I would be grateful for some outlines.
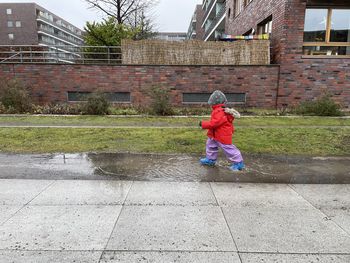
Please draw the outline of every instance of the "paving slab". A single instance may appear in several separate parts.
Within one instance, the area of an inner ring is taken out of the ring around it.
[[[49,263],[47,262],[54,263],[98,263],[102,252],[94,252],[64,251],[0,251],[0,263]]]
[[[323,255],[289,254],[247,254],[241,253],[240,256],[242,260],[242,263],[350,263],[350,255]]]
[[[210,186],[208,183],[186,183],[164,182],[134,182],[127,199],[125,203],[127,205],[167,205],[190,206],[200,206],[217,205],[216,201]]]
[[[123,204],[133,182],[117,181],[72,181],[64,180],[62,181],[57,181],[42,193],[29,204],[34,205],[118,205]]]
[[[282,208],[287,206],[291,208],[313,208],[310,204],[287,185],[277,184],[238,184],[216,183],[211,183],[215,195],[220,206],[237,207],[237,208],[244,207],[248,208],[275,207],[275,208],[282,207]]]
[[[0,205],[0,226],[3,223],[17,212],[22,206],[20,205],[16,206],[12,206]]]
[[[27,206],[0,227],[0,249],[11,250],[103,250],[113,229],[114,225],[121,210],[121,206]]]
[[[331,220],[335,222],[341,227],[350,235],[350,207],[346,208],[338,209],[322,209],[322,212],[326,214]]]
[[[348,253],[350,250],[350,236],[322,213],[316,209],[292,209],[287,207],[278,209],[272,208],[243,208],[239,209],[235,208],[223,208],[223,210],[233,236],[237,244],[239,251],[248,252],[295,253]]]
[[[0,179],[0,205],[23,205],[27,203],[40,193],[51,184],[55,181],[47,180],[14,180]]]
[[[241,263],[238,254],[234,252],[170,252],[105,252],[102,257],[100,263],[132,263],[136,262],[140,263],[144,262],[145,263],[190,263],[188,262],[195,263]]]
[[[132,250],[143,251],[180,251],[237,251],[226,223],[219,207],[180,207],[174,206],[170,207],[164,206],[128,206],[123,208],[119,219],[107,247],[108,250],[124,250],[128,251]]]
[[[316,207],[319,208],[344,208],[342,207],[349,208],[350,206],[350,185],[334,184],[336,185],[292,185],[293,189]]]

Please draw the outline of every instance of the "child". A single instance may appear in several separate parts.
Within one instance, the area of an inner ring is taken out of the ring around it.
[[[228,159],[232,164],[229,168],[233,171],[240,171],[244,169],[244,164],[243,159],[241,153],[237,147],[232,144],[232,138],[234,131],[233,121],[235,117],[239,118],[240,114],[233,109],[226,108],[225,105],[227,102],[226,96],[221,91],[217,90],[211,95],[209,99],[208,104],[212,106],[213,111],[212,112],[210,121],[204,121],[200,122],[200,126],[203,129],[208,129],[208,138],[206,146],[206,158],[202,158],[200,161],[201,165],[214,166],[216,162],[218,153],[219,146],[223,151]]]

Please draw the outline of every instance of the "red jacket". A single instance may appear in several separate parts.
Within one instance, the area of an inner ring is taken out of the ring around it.
[[[212,112],[210,121],[203,121],[202,124],[202,128],[204,129],[208,129],[208,134],[207,132],[208,137],[217,141],[223,144],[232,144],[232,137],[234,133],[234,125],[233,127],[234,116],[225,112],[225,109],[223,108],[224,104],[218,104],[220,105],[216,105],[212,106],[213,110]]]

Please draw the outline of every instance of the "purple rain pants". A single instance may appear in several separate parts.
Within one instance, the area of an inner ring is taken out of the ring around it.
[[[206,157],[211,160],[217,160],[218,153],[219,147],[223,150],[228,160],[233,163],[238,163],[242,161],[243,161],[243,159],[241,153],[238,148],[234,145],[229,145],[223,144],[215,140],[208,138],[206,146]]]

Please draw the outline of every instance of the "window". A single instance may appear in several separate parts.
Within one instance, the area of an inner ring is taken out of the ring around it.
[[[131,96],[130,92],[108,92],[110,93],[105,93],[105,94],[107,98],[110,102],[123,103],[130,103],[131,101]],[[93,93],[89,92],[68,92],[68,101],[71,102],[76,102],[87,101],[88,97]]]
[[[321,8],[319,9],[313,8],[306,9],[304,30],[304,34],[303,55],[314,55],[337,56],[341,55],[350,56],[350,9],[343,9]]]
[[[330,42],[350,42],[350,9],[346,10],[334,9],[332,11],[330,30]]]
[[[13,27],[13,21],[8,21],[7,24],[8,27],[11,28]]]
[[[327,16],[328,11],[327,9],[307,9],[306,12],[304,31],[304,42],[324,42],[326,39]]]
[[[6,13],[7,15],[11,15],[12,13],[12,9],[6,9]]]
[[[16,21],[16,23],[15,23],[17,28],[21,27],[22,25],[21,26],[21,21]]]
[[[15,34],[11,33],[9,34],[8,35],[9,39],[12,40],[14,39],[14,35]]]
[[[269,17],[260,23],[258,25],[257,30],[259,35],[264,34],[271,34],[272,32],[272,16]]]
[[[183,103],[194,104],[196,104],[207,103],[211,94],[212,93],[183,93]],[[245,103],[246,99],[246,94],[244,93],[225,93],[226,96],[229,103]]]
[[[235,13],[234,11],[234,16],[238,16],[242,10],[242,1],[244,0],[234,0],[234,7]]]

